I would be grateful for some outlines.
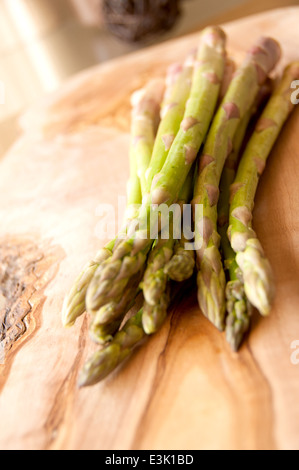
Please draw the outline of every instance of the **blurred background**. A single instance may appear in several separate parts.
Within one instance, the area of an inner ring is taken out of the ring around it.
[[[0,0],[0,157],[9,147],[18,135],[18,118],[21,112],[45,93],[53,92],[71,76],[85,69],[153,44],[194,32],[208,24],[225,22],[269,9],[298,4],[299,0],[69,0]]]

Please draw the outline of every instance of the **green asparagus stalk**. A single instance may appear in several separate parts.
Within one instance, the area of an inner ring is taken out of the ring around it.
[[[142,200],[141,182],[139,176],[144,175],[147,168],[145,166],[148,161],[153,150],[154,141],[153,134],[157,126],[160,114],[160,109],[159,104],[162,100],[162,94],[164,87],[163,81],[159,80],[150,81],[146,88],[134,93],[131,99],[132,107],[132,121],[130,155],[130,177],[127,188],[127,206],[124,224],[118,236],[99,251],[95,258],[86,264],[82,271],[76,279],[69,293],[65,299],[62,312],[62,322],[65,327],[72,326],[75,322],[86,310],[86,293],[89,285],[97,270],[105,260],[111,257],[114,248],[119,238],[122,239],[131,220],[137,216]]]
[[[82,271],[75,281],[68,295],[65,299],[62,311],[62,322],[65,327],[69,327],[73,326],[77,318],[81,316],[86,310],[85,298],[87,289],[98,267],[111,256],[114,245],[114,241],[112,241],[98,252],[95,258],[86,264]]]
[[[173,249],[173,255],[166,265],[164,267],[164,272],[170,280],[177,282],[181,282],[185,281],[191,277],[194,271],[195,265],[195,255],[193,247],[190,242],[191,241],[185,237],[185,230],[192,234],[191,225],[192,221],[184,217],[185,204],[189,204],[192,200],[194,184],[194,176],[197,165],[197,161],[189,174],[184,185],[179,198],[182,216],[176,223],[176,227],[180,225],[180,237],[175,242]]]
[[[219,96],[218,105],[220,105],[224,98],[228,90],[234,75],[237,69],[237,67],[236,63],[232,57],[227,57],[225,67],[224,74],[222,82]]]
[[[107,344],[112,342],[115,335],[121,326],[122,321],[118,319],[106,325],[96,325],[94,321],[90,324],[89,329],[89,335],[92,340],[96,343],[103,346]]]
[[[156,139],[150,168],[146,171],[144,171],[149,162],[144,156],[149,155],[147,142],[151,139],[144,139],[144,148],[136,148],[135,144],[135,140],[141,133],[138,127],[140,110],[144,110],[144,105],[140,107],[138,102],[144,98],[145,90],[135,93],[132,98],[133,110],[134,108],[132,123],[132,141],[130,158],[131,164],[131,179],[128,194],[136,194],[137,190],[132,192],[132,187],[139,184],[139,179],[138,174],[147,175],[146,182],[152,180],[152,175],[161,169],[168,153],[169,136],[171,132],[176,135],[180,125],[184,112],[187,99],[190,91],[194,57],[191,53],[183,67],[177,64],[172,65],[169,69],[166,84],[166,90],[161,110],[162,119]],[[91,335],[93,339],[101,344],[111,340],[112,335],[117,331],[122,321],[124,315],[131,306],[131,298],[135,298],[138,292],[135,281],[133,284],[133,288],[129,286],[119,302],[112,301],[101,308],[96,312],[92,312],[94,317],[90,330]],[[172,239],[162,242],[154,251],[159,253],[155,258],[155,267],[160,262],[158,258],[165,256],[165,260],[163,266],[172,254]],[[158,311],[162,310],[154,305],[160,301],[159,295],[157,302],[152,300],[151,307]],[[147,132],[142,133],[146,136],[153,136],[152,129],[147,129]],[[128,196],[129,206],[134,208],[134,198],[132,201]],[[142,277],[142,272],[136,274],[135,278],[141,281]],[[164,283],[163,295],[167,284],[161,278],[160,285]],[[102,324],[108,314],[110,323]],[[147,273],[144,278],[149,280],[149,274],[150,268],[147,268]],[[138,169],[137,161],[141,161],[144,165]],[[141,160],[138,155],[139,151],[143,154]],[[156,278],[156,291],[158,283],[158,275]],[[130,214],[133,219],[134,209]],[[161,305],[166,305],[166,295],[165,300]],[[160,269],[161,276],[166,277]],[[164,148],[160,149],[163,142]],[[141,181],[146,181],[144,177]],[[145,311],[150,310],[145,307]]]
[[[168,275],[166,269],[173,256],[177,237],[181,237],[182,214],[184,207],[191,199],[193,186],[193,171],[190,171],[180,194],[179,201],[176,206],[176,210],[170,214],[171,224],[167,237],[163,238],[163,230],[160,235],[149,256],[142,285],[144,299],[143,328],[147,334],[152,334],[156,332],[163,323],[167,315],[168,306],[170,301],[170,284]],[[187,279],[190,271],[190,267],[185,267],[182,262],[187,260],[190,264],[189,258],[180,258],[181,265],[176,264],[177,269],[181,268],[180,279],[181,282]],[[185,277],[181,274],[184,272]]]
[[[148,336],[143,326],[147,318],[147,311],[148,305],[144,305],[138,313],[133,315],[129,318],[115,335],[110,337],[110,343],[100,350],[94,353],[84,366],[79,376],[79,386],[84,387],[94,385],[103,380],[116,369],[131,355],[135,348],[143,342]],[[171,292],[171,286],[169,285],[159,302],[154,308],[154,313],[151,308],[149,321],[155,320],[155,325],[162,326],[166,316],[170,303],[174,296],[174,291]],[[151,330],[150,324],[147,329]],[[156,331],[159,329],[156,326]]]
[[[129,310],[132,308],[140,291],[139,287],[144,273],[142,272],[136,274],[129,282],[121,300],[118,302],[112,301],[108,304],[104,305],[100,310],[93,315],[89,330],[91,338],[99,344],[104,344],[109,341],[111,341],[111,338],[119,328]],[[109,320],[107,323],[107,317]]]
[[[127,189],[127,207],[125,217],[125,222],[117,238],[100,251],[96,258],[86,265],[82,272],[75,282],[73,287],[65,302],[63,313],[63,324],[71,326],[79,316],[83,314],[86,309],[85,300],[87,289],[97,269],[101,265],[104,254],[106,259],[112,255],[112,251],[119,241],[124,238],[127,228],[131,220],[136,218],[142,199],[142,187],[144,192],[146,173],[153,153],[151,172],[156,172],[164,162],[168,151],[165,150],[163,158],[158,157],[161,149],[157,143],[160,139],[166,141],[170,131],[175,132],[180,123],[180,113],[183,113],[190,88],[193,68],[192,54],[184,63],[184,68],[174,65],[170,68],[167,81],[167,85],[162,108],[162,120],[157,139],[154,138],[158,120],[160,114],[159,105],[163,88],[161,81],[157,80],[152,81],[144,88],[134,93],[131,98],[132,112],[130,155],[130,176]],[[92,328],[99,332],[103,325],[93,325]],[[92,336],[101,342],[101,335],[95,335],[91,329]],[[172,121],[173,128],[169,126]],[[104,335],[104,339],[110,336]],[[155,141],[156,145],[153,151]]]
[[[164,80],[152,80],[143,88],[132,94],[131,101],[132,110],[131,127],[130,166],[130,177],[127,189],[127,206],[124,226],[117,238],[114,248],[125,235],[130,221],[137,216],[145,189],[145,174],[148,168],[150,162],[160,115],[160,105],[162,100],[164,89]],[[138,293],[138,286],[141,279],[141,272],[131,282],[123,298],[116,302],[113,300],[98,311],[88,311],[92,316],[92,321],[90,327],[90,334],[94,341],[103,343],[111,339],[111,335],[118,329],[127,311],[131,308]],[[102,324],[102,319],[108,315],[111,319],[112,323],[111,327]]]
[[[151,199],[152,204],[165,204],[170,205],[178,198],[187,176],[196,158],[200,148],[205,138],[216,107],[224,72],[226,38],[224,32],[219,28],[215,27],[204,30],[201,36],[201,42],[193,76],[191,91],[186,106],[185,114],[178,133],[175,139],[162,169],[152,183],[151,192]]]
[[[151,335],[155,333],[160,329],[164,322],[167,316],[169,305],[171,300],[170,293],[171,286],[170,286],[169,282],[166,282],[164,290],[158,300],[155,304],[151,304],[145,301],[143,306],[142,325],[144,330],[147,335]]]
[[[144,297],[146,302],[154,307],[158,303],[161,296],[165,290],[168,280],[167,276],[164,272],[164,267],[171,258],[173,254],[173,250],[174,240],[171,234],[168,239],[163,239],[159,237],[157,241],[153,246],[151,253],[149,255],[144,277],[141,285],[142,287]]]
[[[244,282],[242,277],[239,273],[238,267],[234,261],[230,268],[230,280],[227,284],[226,289],[226,303],[228,315],[226,321],[226,326],[225,330],[226,334],[226,338],[232,349],[235,353],[239,348],[245,335],[249,329],[253,308],[245,293]]]
[[[242,156],[236,177],[231,191],[231,195],[229,236],[233,250],[237,253],[236,260],[243,276],[246,295],[253,306],[257,308],[262,315],[269,315],[271,308],[275,291],[271,266],[265,255],[262,247],[252,227],[252,214],[257,187],[269,155],[285,123],[294,107],[291,100],[291,84],[294,80],[299,79],[299,63],[293,63],[285,69],[283,76],[281,80],[269,101]]]
[[[226,308],[228,315],[226,319],[225,331],[227,340],[234,351],[238,350],[242,342],[243,338],[250,326],[250,319],[253,308],[246,296],[242,274],[236,262],[236,254],[232,248],[227,235],[229,224],[229,213],[230,187],[233,183],[235,178],[238,165],[243,146],[251,129],[251,122],[255,120],[257,114],[260,115],[260,108],[262,108],[272,92],[272,83],[269,79],[259,92],[256,102],[251,110],[242,119],[238,128],[234,139],[233,150],[226,160],[222,174],[220,184],[220,195],[218,205],[218,229],[221,239],[221,248],[224,259],[224,265],[227,271],[227,276],[228,280],[226,288]]]
[[[132,352],[133,348],[143,340],[146,336],[146,335],[142,327],[142,319],[143,309],[127,321],[121,330],[115,335],[110,344],[95,353],[84,366],[84,367],[79,376],[79,387],[94,385],[105,378],[121,364]]]
[[[152,183],[154,178],[161,170],[165,162],[171,147],[178,132],[185,112],[186,102],[189,97],[191,88],[192,78],[194,67],[194,57],[191,53],[183,65],[178,64],[174,64],[169,67],[166,83],[166,91],[163,103],[161,109],[161,120],[156,137],[151,161],[146,174],[146,188],[148,193],[150,193]]]
[[[88,310],[97,310],[114,299],[117,303],[121,298],[131,277],[140,271],[144,265],[157,233],[152,233],[152,226],[149,221],[153,206],[165,203],[169,206],[178,199],[180,191],[183,185],[206,135],[216,106],[224,70],[225,54],[225,35],[219,27],[208,28],[202,33],[200,46],[197,57],[197,65],[194,70],[190,95],[188,99],[184,116],[180,129],[172,145],[162,169],[153,182],[150,195],[143,204],[138,219],[138,229],[131,230],[126,240],[119,244],[110,259],[104,262],[99,271],[97,271],[87,291],[87,304]]]
[[[143,319],[145,332],[148,334],[152,334],[158,330],[163,323],[167,315],[167,311],[170,300],[169,289],[169,277],[164,272],[165,267],[173,254],[174,241],[174,237],[181,224],[181,213],[184,204],[190,201],[192,192],[193,182],[193,176],[191,171],[180,194],[180,200],[177,207],[181,209],[174,216],[174,224],[172,224],[167,238],[163,239],[160,235],[149,256],[144,276],[142,272],[137,274],[129,283],[120,302],[117,303],[113,301],[100,309],[95,315],[90,329],[92,338],[97,342],[101,344],[111,340],[111,336],[117,331],[123,319],[125,313],[131,308],[138,293],[138,285],[142,288],[145,300],[143,309],[144,313]],[[175,264],[177,272],[177,276],[179,282],[188,279],[193,273],[190,268],[191,260],[195,263],[193,252],[185,250],[187,255],[183,257],[177,253],[180,262]],[[105,323],[108,317],[111,323]],[[184,267],[184,261],[189,264]],[[182,245],[181,250],[184,249]]]
[[[78,383],[80,387],[91,386],[103,380],[125,361],[132,353],[136,346],[140,345],[148,336],[143,326],[149,319],[148,329],[151,330],[150,323],[154,320],[156,331],[161,327],[165,320],[170,302],[174,295],[169,284],[158,304],[153,309],[149,307],[150,316],[148,317],[147,309],[149,308],[148,303],[144,305],[139,312],[131,316],[114,336],[109,336],[110,343],[100,350],[94,353],[84,366],[80,374]],[[112,323],[106,327],[103,325],[103,336],[105,332],[109,334],[109,329],[114,324]]]
[[[158,95],[155,86],[155,82],[151,83],[148,87],[135,93],[132,97],[131,103],[133,108],[132,119],[130,162],[131,168],[131,177],[128,188],[128,198],[129,206],[126,220],[132,220],[137,214],[135,210],[135,196],[138,190],[138,186],[144,188],[142,192],[144,197],[146,171],[157,170],[157,143],[153,155],[153,166],[148,170],[149,165],[152,160],[150,156],[153,151],[154,145],[168,128],[166,127],[169,118],[169,114],[173,113],[173,107],[178,114],[178,108],[185,106],[186,98],[182,99],[186,94],[192,74],[192,58],[191,55],[183,68],[175,64],[170,67],[166,83],[166,90],[161,110],[163,117],[156,140],[153,139],[155,128],[154,124],[158,100],[152,98],[160,97],[160,83],[158,83]],[[90,333],[93,340],[101,344],[111,341],[112,336],[118,329],[127,311],[131,308],[138,293],[138,286],[142,279],[142,270],[129,283],[123,296],[119,302],[112,301],[101,308],[96,312],[92,312],[93,318],[90,328]],[[110,323],[105,324],[108,315]],[[179,103],[174,103],[175,98]]]
[[[169,215],[169,226],[162,230],[149,255],[142,285],[143,292],[146,302],[153,306],[158,302],[165,289],[168,279],[165,269],[173,257],[176,241],[182,238],[182,230],[181,230],[184,205],[190,201],[192,193],[193,183],[193,171],[190,171],[182,189],[178,201]]]
[[[193,275],[195,267],[195,260],[194,251],[185,247],[190,242],[182,235],[181,239],[177,240],[174,249],[174,253],[172,257],[166,265],[164,269],[165,274],[173,281],[182,282],[188,279]]]
[[[235,178],[240,155],[240,152],[252,114],[249,110],[242,120],[237,131],[234,141],[234,146],[233,150],[227,159],[224,167],[220,183],[220,194],[218,206],[218,231],[221,238],[220,243],[224,260],[224,265],[227,272],[228,281],[226,287],[225,293],[226,299],[226,310],[228,314],[225,327],[226,339],[234,351],[238,350],[245,334],[248,330],[250,325],[250,317],[252,312],[252,308],[245,295],[244,286],[240,270],[235,259],[236,255],[231,246],[227,234],[229,223],[229,189]]]
[[[219,185],[222,172],[226,160],[231,151],[234,138],[240,122],[252,107],[260,88],[265,81],[269,73],[275,66],[280,56],[280,49],[277,43],[270,38],[261,38],[257,44],[249,52],[243,64],[236,72],[223,101],[215,117],[205,144],[200,164],[199,173],[195,188],[194,204],[203,204],[203,218],[195,222],[196,245],[202,247],[197,249],[198,285],[198,300],[203,314],[222,332],[224,328],[226,311],[225,298],[226,279],[219,250],[220,237],[217,231],[217,206],[219,195]]]
[[[232,152],[229,156],[224,167],[220,184],[220,195],[218,207],[218,229],[221,239],[221,248],[225,260],[224,265],[228,272],[228,280],[225,293],[226,295],[226,309],[228,314],[225,327],[227,341],[231,346],[234,351],[237,351],[242,341],[245,334],[248,330],[250,325],[250,317],[252,312],[252,308],[245,294],[243,281],[237,264],[235,260],[236,255],[232,248],[228,239],[227,232],[229,221],[229,189],[234,180],[238,163],[240,151],[251,117],[251,112],[248,112],[242,120],[238,129],[234,143],[234,148]]]
[[[149,167],[152,156],[157,129],[159,123],[158,118],[160,114],[160,108],[164,90],[164,80],[157,79],[149,82],[143,89],[139,90],[132,95],[131,102],[132,107],[131,130],[130,161],[132,166],[131,171],[132,176],[130,182],[131,186],[140,184],[143,197],[146,192],[146,173]],[[135,196],[131,202],[129,198],[129,205],[135,201]],[[129,190],[129,195],[132,194],[132,190]]]

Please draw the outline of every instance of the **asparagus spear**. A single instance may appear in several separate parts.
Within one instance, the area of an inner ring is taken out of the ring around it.
[[[97,256],[86,265],[76,280],[69,294],[65,300],[62,317],[64,326],[72,326],[78,317],[84,313],[86,309],[85,300],[87,289],[98,267],[112,255],[112,251],[118,242],[123,239],[130,221],[136,217],[142,200],[142,186],[144,194],[145,181],[151,181],[151,177],[146,174],[153,152],[153,157],[150,171],[153,176],[162,166],[168,153],[166,141],[171,133],[176,133],[181,121],[180,117],[184,110],[190,87],[193,68],[193,57],[191,53],[183,67],[176,65],[170,67],[167,80],[167,85],[162,107],[162,120],[157,137],[154,141],[154,133],[156,129],[160,111],[158,107],[161,99],[161,94],[163,87],[160,80],[153,80],[144,88],[134,93],[131,98],[132,112],[130,155],[130,177],[127,187],[127,206],[124,225],[116,239],[108,243],[106,247],[99,252]],[[161,148],[158,144],[159,140],[165,143],[165,148],[162,155]],[[101,326],[92,325],[99,331]],[[98,341],[102,337],[98,336]]]
[[[223,78],[222,82],[219,96],[218,105],[220,105],[226,94],[233,78],[234,74],[236,71],[237,67],[236,63],[232,57],[227,57],[226,60],[225,69]]]
[[[218,206],[218,231],[221,238],[220,243],[224,260],[224,266],[228,273],[227,275],[228,279],[225,292],[226,300],[226,310],[228,314],[225,327],[227,341],[231,346],[234,351],[237,351],[247,330],[249,329],[252,310],[251,304],[249,303],[245,294],[243,281],[237,264],[235,260],[236,255],[231,246],[227,235],[227,231],[229,224],[229,189],[234,180],[239,160],[240,152],[252,114],[249,110],[242,120],[237,131],[234,141],[234,146],[233,150],[227,159],[224,167],[220,183],[220,194]]]
[[[274,296],[274,287],[273,276],[269,261],[266,258],[262,247],[252,227],[252,214],[255,196],[259,180],[266,164],[267,159],[279,135],[284,124],[295,106],[291,103],[291,84],[294,80],[299,79],[299,62],[292,64],[285,69],[283,76],[273,95],[270,99],[243,154],[235,181],[232,187],[230,211],[230,225],[228,233],[233,250],[237,253],[236,260],[243,274],[245,292],[249,300],[259,311],[263,315],[269,315]]]
[[[91,386],[103,380],[117,368],[124,361],[131,355],[136,346],[142,343],[142,341],[148,337],[144,328],[144,324],[147,320],[147,311],[148,305],[144,305],[137,313],[131,316],[114,336],[110,336],[110,343],[100,350],[94,353],[84,366],[79,376],[78,383],[80,387]],[[154,308],[154,312],[150,307],[150,315],[149,322],[155,321],[156,332],[162,325],[166,317],[167,312],[171,299],[171,290],[169,284],[158,304]],[[103,326],[105,332],[109,332],[110,324],[107,327]],[[151,330],[150,323],[147,328]]]
[[[229,225],[229,211],[230,187],[234,182],[242,148],[244,144],[246,134],[251,132],[251,121],[255,120],[260,108],[264,106],[272,91],[272,83],[269,79],[259,92],[256,102],[251,110],[242,119],[238,128],[234,139],[233,150],[226,160],[222,174],[220,184],[220,195],[218,205],[218,229],[221,239],[221,248],[224,259],[224,265],[227,271],[227,276],[228,280],[226,288],[226,309],[228,314],[225,328],[227,341],[231,346],[234,351],[238,350],[245,334],[248,330],[250,325],[250,319],[253,309],[245,294],[244,285],[241,271],[236,262],[236,254],[233,250],[230,244],[227,233]]]
[[[203,218],[195,222],[196,244],[202,247],[197,250],[198,284],[198,299],[200,307],[204,314],[219,330],[223,331],[226,310],[225,305],[225,293],[226,281],[219,249],[220,238],[217,229],[217,206],[219,195],[219,183],[224,164],[231,151],[234,137],[241,120],[251,108],[256,98],[261,85],[265,82],[267,76],[277,62],[280,56],[280,49],[277,43],[270,38],[261,38],[255,46],[249,51],[243,64],[236,72],[222,103],[215,117],[205,144],[200,164],[198,177],[195,188],[194,204],[203,204]]]
[[[164,289],[159,299],[155,304],[151,304],[145,301],[143,307],[142,321],[142,325],[144,330],[147,335],[151,335],[157,332],[161,327],[166,319],[169,306],[171,298],[170,297],[170,285],[167,279],[165,284]]]
[[[148,259],[143,281],[142,286],[145,299],[150,305],[155,305],[164,291],[168,278],[167,274],[165,272],[166,267],[173,257],[176,241],[182,237],[182,230],[181,230],[184,206],[186,204],[190,202],[193,188],[193,171],[191,170],[188,175],[179,196],[179,200],[178,201],[169,215],[169,227],[166,227],[165,232],[162,230],[151,251]]]
[[[153,246],[152,250],[148,258],[147,265],[141,286],[143,291],[144,298],[148,304],[155,306],[161,297],[165,289],[168,280],[167,276],[164,272],[164,267],[171,258],[173,253],[174,238],[170,235],[169,239],[163,239],[159,237],[157,241]]]
[[[138,230],[132,230],[128,235],[127,239],[118,245],[111,258],[103,263],[102,267],[95,275],[87,293],[87,305],[90,310],[96,310],[110,302],[112,298],[119,301],[131,277],[142,269],[145,263],[153,242],[157,235],[151,233],[152,226],[149,222],[149,218],[153,205],[159,205],[165,203],[169,206],[176,200],[190,170],[208,130],[216,105],[224,70],[225,54],[225,35],[219,27],[205,29],[201,36],[201,41],[197,57],[197,65],[194,70],[190,95],[180,129],[175,139],[162,169],[153,182],[150,195],[141,209],[138,221]]]
[[[166,83],[166,91],[161,110],[161,120],[156,137],[151,161],[146,174],[146,188],[148,193],[150,192],[153,179],[161,170],[166,160],[170,149],[179,130],[184,114],[187,100],[190,94],[194,64],[194,54],[190,54],[183,66],[179,64],[174,64],[169,67]]]
[[[183,238],[178,241],[178,248],[174,248],[174,255],[165,266],[163,262],[157,274],[163,279],[163,282],[158,283],[158,289],[154,290],[156,300],[154,304],[151,297],[149,302],[145,300],[143,308],[142,324],[145,332],[149,335],[153,334],[160,329],[167,315],[170,299],[171,281],[182,282],[190,278],[193,274],[195,265],[194,252],[186,250],[183,244]],[[184,243],[188,243],[186,239]],[[157,294],[159,291],[159,297]]]
[[[193,274],[195,266],[195,258],[193,250],[186,249],[186,244],[188,243],[183,234],[181,239],[177,241],[174,247],[174,253],[171,259],[166,265],[164,269],[165,274],[172,280],[178,282],[182,282],[190,278]]]
[[[79,385],[80,387],[93,385],[104,379],[126,359],[131,353],[134,347],[144,339],[146,335],[142,327],[142,316],[143,312],[141,309],[137,314],[133,316],[127,321],[123,327],[115,336],[110,344],[104,348],[96,352],[88,361],[84,366],[79,377]]]
[[[168,283],[167,287],[160,300],[153,308],[146,303],[137,314],[131,316],[114,336],[109,336],[110,343],[100,350],[94,353],[84,366],[79,376],[78,382],[80,387],[91,386],[103,380],[117,368],[124,361],[131,355],[136,346],[142,343],[148,336],[146,329],[152,331],[151,322],[154,321],[156,331],[161,327],[166,317],[168,308],[172,297],[170,285]],[[109,329],[113,323],[103,327],[103,332],[109,332]],[[148,328],[144,329],[144,324],[147,324],[147,320],[149,321]],[[148,318],[148,307],[150,315]]]
[[[158,120],[160,113],[160,108],[164,90],[164,80],[157,79],[151,81],[142,89],[134,93],[131,98],[132,111],[131,126],[131,140],[130,153],[131,171],[132,176],[130,182],[131,186],[140,184],[143,197],[146,192],[146,175],[151,159],[153,151],[158,124]],[[132,203],[135,204],[135,196]],[[128,192],[131,194],[132,190]],[[134,196],[135,191],[132,192]]]
[[[230,269],[230,280],[227,284],[226,289],[226,303],[228,315],[226,321],[226,338],[232,349],[235,353],[239,348],[243,340],[244,336],[249,329],[250,325],[250,319],[252,314],[253,308],[245,293],[243,277],[239,274],[238,265],[234,262]]]
[[[96,324],[92,320],[92,322],[89,327],[89,335],[92,340],[96,343],[104,346],[105,345],[112,342],[115,334],[116,334],[119,329],[121,325],[122,321],[118,320],[116,320],[106,325]]]
[[[147,183],[151,178],[151,174],[159,170],[165,160],[169,150],[166,144],[166,135],[169,135],[170,129],[176,135],[181,121],[188,95],[190,91],[194,57],[191,53],[185,62],[184,67],[175,64],[170,67],[168,73],[166,90],[161,110],[162,119],[157,136],[150,167],[147,171]],[[133,284],[136,288],[127,288],[125,294],[119,302],[112,301],[96,312],[90,312],[95,315],[91,327],[91,334],[94,340],[101,343],[111,339],[111,334],[116,331],[129,307],[131,304],[130,298],[135,298],[138,291],[135,281]],[[129,189],[129,208],[133,208],[133,212],[130,210],[130,218],[134,218],[134,196],[138,190],[139,179],[137,173],[138,152],[147,153],[148,147],[136,149],[134,143],[136,137],[140,131],[138,128],[138,112],[140,115],[140,106],[137,104],[140,99],[144,101],[144,89],[142,93],[138,92],[133,96],[132,103],[135,110],[133,114],[131,158],[131,179]],[[155,270],[157,270],[157,264],[161,263],[161,258],[165,257],[162,267],[168,261],[172,254],[172,248],[173,242],[171,238],[168,240],[159,240],[159,248],[157,245],[150,259],[155,258]],[[161,269],[160,274],[165,280],[159,279],[159,275],[156,275],[155,282],[156,293],[158,289],[158,284],[163,285],[162,290],[165,291],[166,281],[166,277]],[[150,272],[150,268],[146,269],[145,284],[149,284]],[[111,327],[102,323],[106,318],[108,314],[111,322]],[[145,175],[146,164],[141,168],[139,168],[139,173]],[[136,279],[142,280],[142,272],[136,275]],[[160,143],[163,142],[165,147],[162,152]],[[156,301],[152,300],[150,305],[154,306]],[[132,191],[136,183],[137,189]],[[140,159],[145,163],[146,159]],[[153,264],[149,260],[149,266]],[[160,296],[156,296],[157,302]],[[143,103],[142,110],[145,108]],[[111,320],[116,317],[115,321]],[[147,307],[146,311],[150,311]]]
[[[89,285],[97,270],[105,260],[111,257],[113,251],[119,238],[122,239],[131,220],[136,217],[140,206],[142,202],[142,196],[140,178],[147,168],[145,166],[152,152],[154,143],[153,133],[155,132],[160,114],[160,109],[159,104],[162,99],[162,94],[164,87],[163,81],[159,80],[152,80],[145,88],[138,91],[133,94],[131,99],[132,109],[132,122],[131,135],[130,158],[130,176],[127,187],[127,206],[124,224],[118,236],[99,251],[95,258],[86,264],[82,271],[76,279],[69,293],[65,299],[62,311],[62,322],[65,327],[71,326],[75,323],[76,319],[84,313],[86,309],[86,293]]]
[[[182,222],[182,212],[184,205],[190,201],[193,187],[193,171],[190,171],[179,197],[179,201],[176,207],[176,211],[170,215],[172,223],[167,238],[163,239],[163,231],[160,235],[149,256],[147,266],[142,284],[142,287],[145,300],[144,305],[144,311],[142,320],[144,329],[147,334],[153,334],[159,329],[167,315],[167,311],[170,300],[169,292],[170,288],[169,278],[166,269],[173,256],[175,247],[175,238],[180,235]],[[177,270],[181,267],[180,280],[181,282],[191,276],[190,270],[190,266],[184,267],[184,261],[190,262],[188,257],[180,258],[180,266],[176,263]]]
[[[94,259],[87,263],[80,274],[76,279],[69,293],[65,298],[62,313],[62,322],[65,327],[73,326],[77,318],[81,316],[86,311],[85,298],[87,289],[98,267],[107,259],[111,256],[114,244],[114,240],[100,250]]]
[[[191,170],[184,185],[180,195],[180,204],[182,216],[180,220],[177,220],[177,225],[180,225],[180,238],[176,240],[173,249],[173,255],[166,265],[164,267],[164,272],[171,281],[182,282],[190,278],[194,272],[195,264],[195,256],[193,247],[190,247],[190,240],[186,238],[185,233],[187,230],[192,234],[191,228],[192,221],[184,217],[185,204],[189,204],[192,199],[194,184],[194,175],[197,162],[194,165],[194,169]]]
[[[161,110],[162,121],[161,121],[156,139],[150,166],[146,173],[146,181],[150,188],[153,177],[161,168],[168,154],[170,146],[170,136],[175,137],[179,128],[184,112],[187,99],[190,92],[194,61],[194,55],[193,53],[188,56],[183,67],[178,64],[174,64],[169,68],[166,83],[167,85]],[[101,344],[111,340],[112,335],[117,331],[122,321],[123,316],[131,305],[130,297],[135,298],[138,291],[128,287],[120,302],[117,303],[113,301],[106,305],[97,312],[91,325],[90,332],[93,339]],[[130,199],[130,195],[134,196],[137,192],[139,183],[138,172],[138,153],[140,149],[136,149],[134,145],[135,138],[140,132],[138,129],[138,101],[144,97],[144,90],[143,93],[138,92],[133,96],[132,103],[135,109],[133,115],[131,157],[131,177],[128,196],[129,208],[133,207],[133,215],[134,213],[134,197]],[[160,242],[160,247],[156,246],[155,266],[157,269],[157,264],[162,262],[157,259],[165,256],[165,260],[162,264],[163,267],[172,254],[172,239],[166,241]],[[155,311],[154,316],[157,317],[157,313],[167,304],[166,300],[168,296],[164,292],[166,288],[166,277],[160,269],[161,276],[165,278],[165,282],[161,279],[160,284],[164,285],[161,294],[163,297],[164,301],[159,302],[160,296],[156,297],[158,302],[152,300],[151,307],[145,305],[144,311],[150,316],[149,312],[151,308]],[[107,313],[110,317],[111,324],[102,324],[103,319],[105,320]],[[139,170],[139,174],[145,174],[146,163]],[[139,273],[136,278],[141,281],[143,275]],[[148,267],[146,277],[144,278],[148,280],[150,276]],[[146,154],[148,146],[140,151]],[[158,284],[158,276],[156,276],[156,292]],[[142,158],[141,162],[145,163],[147,158]],[[133,218],[131,209],[130,209],[130,218]],[[154,304],[160,302],[160,307]],[[137,283],[132,283],[135,287]],[[116,320],[112,321],[113,316]],[[133,189],[136,184],[136,190]]]
[[[138,296],[141,291],[140,284],[142,280],[144,272],[144,267],[132,277],[128,283],[122,297],[119,301],[112,300],[100,308],[96,311],[89,311],[91,317],[91,321],[89,329],[90,337],[95,342],[103,345],[112,340],[113,336],[118,330],[122,323],[126,315],[133,306]]]
[[[133,276],[130,280],[124,293],[122,299],[118,302],[112,301],[104,306],[97,312],[93,312],[92,319],[89,330],[91,338],[96,342],[100,344],[104,344],[107,342],[111,341],[111,338],[119,328],[125,316],[133,306],[140,291],[139,286],[143,275],[142,271]],[[107,317],[109,320],[107,323]]]

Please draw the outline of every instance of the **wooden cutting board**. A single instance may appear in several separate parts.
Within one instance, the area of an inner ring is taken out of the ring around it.
[[[95,348],[88,335],[88,319],[84,315],[72,329],[62,329],[60,315],[64,296],[81,268],[106,241],[97,238],[95,229],[100,220],[97,209],[100,203],[117,204],[117,195],[124,195],[128,171],[128,156],[130,112],[129,99],[131,92],[152,77],[164,75],[168,64],[183,58],[198,42],[198,33],[117,60],[84,72],[64,85],[58,93],[35,106],[22,117],[23,135],[0,163],[0,236],[1,274],[0,301],[1,320],[6,326],[4,364],[0,366],[0,448],[9,449],[299,449],[299,354],[292,348],[299,339],[299,156],[299,108],[294,112],[273,152],[259,188],[254,217],[255,227],[273,267],[277,286],[276,302],[270,317],[264,320],[255,314],[250,335],[239,353],[232,353],[224,337],[202,315],[197,305],[194,286],[187,284],[182,295],[178,296],[163,329],[136,351],[130,361],[114,375],[95,387],[79,390],[76,384],[78,371]],[[237,59],[262,34],[272,35],[281,42],[284,55],[279,70],[288,62],[299,58],[298,7],[264,13],[223,26],[229,37],[229,50]]]

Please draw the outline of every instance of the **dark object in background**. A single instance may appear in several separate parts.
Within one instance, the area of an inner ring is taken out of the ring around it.
[[[110,31],[116,36],[123,40],[130,42],[138,42],[145,41],[172,28],[180,15],[180,11],[179,6],[180,0],[103,0],[102,5],[104,21]]]

